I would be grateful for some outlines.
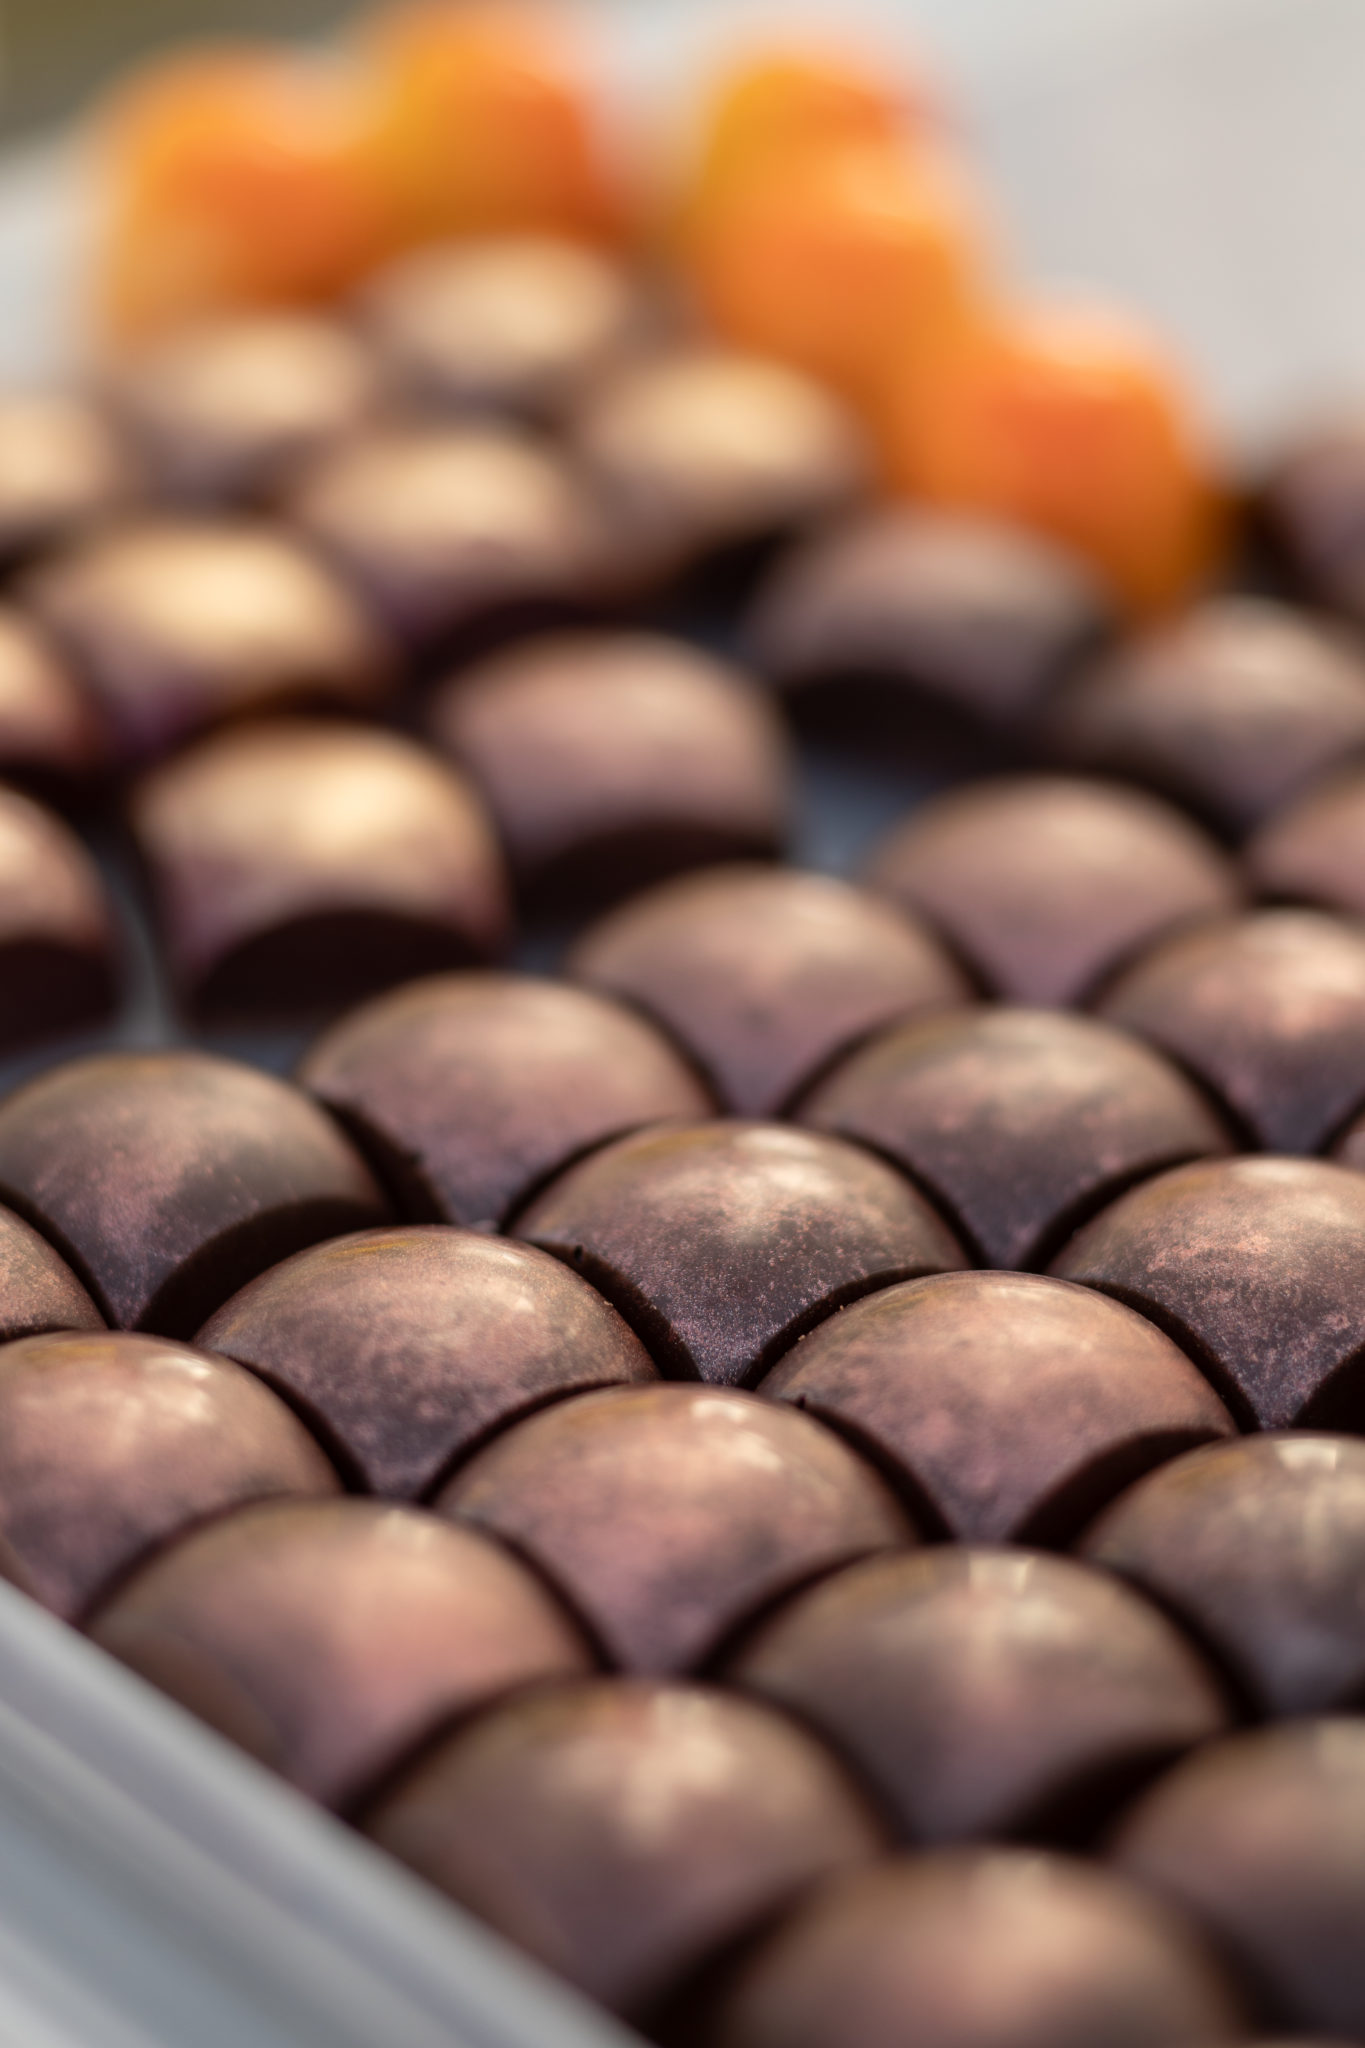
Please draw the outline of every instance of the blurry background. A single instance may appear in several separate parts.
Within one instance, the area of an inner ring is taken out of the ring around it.
[[[1365,385],[1365,267],[1356,256],[1365,173],[1365,0],[830,0],[825,9],[757,0],[590,0],[583,11],[604,21],[612,90],[628,112],[677,103],[683,79],[749,23],[776,19],[790,34],[794,12],[906,51],[940,78],[958,109],[1004,221],[1010,258],[1035,286],[1111,294],[1156,323],[1185,353],[1227,435],[1251,443],[1319,403]],[[0,375],[27,371],[63,333],[59,292],[79,213],[79,192],[32,139],[130,59],[188,34],[302,33],[345,18],[335,0],[0,0],[0,124],[17,154],[0,178]]]

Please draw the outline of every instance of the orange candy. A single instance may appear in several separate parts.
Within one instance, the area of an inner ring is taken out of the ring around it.
[[[98,314],[105,332],[114,340],[137,341],[190,319],[237,306],[324,299],[344,290],[383,252],[385,216],[362,156],[362,135],[354,101],[332,74],[262,49],[245,47],[205,53],[156,67],[123,92],[108,110],[99,139],[105,217],[97,271]]]
[[[624,210],[600,151],[585,94],[562,55],[555,24],[519,9],[436,0],[382,13],[367,28],[359,51],[372,93],[374,170],[391,203],[402,239],[411,242],[446,236],[551,230],[594,238],[620,233]]]
[[[1218,553],[1223,521],[1212,469],[1172,367],[1143,338],[1108,316],[1054,313],[995,321],[942,360],[927,381],[910,366],[890,395],[885,448],[894,485],[930,501],[998,514],[1040,528],[1089,556],[1136,611],[1152,611],[1175,604],[1208,574]]]

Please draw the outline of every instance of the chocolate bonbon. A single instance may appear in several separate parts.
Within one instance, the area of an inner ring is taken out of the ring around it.
[[[143,483],[134,454],[104,408],[75,390],[8,391],[0,399],[0,571],[8,572],[79,536],[84,530],[128,507],[141,493]]]
[[[911,1020],[879,1035],[833,1070],[799,1108],[802,1122],[871,1146],[895,1161],[939,1201],[980,1253],[979,1263],[1003,1267],[1038,1266],[1083,1217],[1130,1183],[1184,1158],[1226,1152],[1230,1142],[1219,1120],[1192,1084],[1165,1058],[1107,1023],[1048,1011],[987,1007]]]
[[[916,919],[836,878],[809,872],[735,865],[695,875],[642,894],[588,930],[566,962],[571,976],[647,1011],[685,1047],[711,1079],[726,1107],[740,1115],[776,1115],[839,1054],[900,1016],[955,1006],[971,999],[969,983],[948,954]]]
[[[227,1360],[139,1333],[85,1332],[34,1336],[0,1347],[0,1530],[27,1589],[60,1614],[73,1619],[152,1548],[211,1515],[274,1495],[326,1496],[339,1491],[338,1475],[291,1410],[255,1378]]]
[[[1238,908],[1242,890],[1231,864],[1195,825],[1147,794],[1081,778],[1038,775],[988,779],[946,792],[923,805],[876,847],[863,875],[866,882],[936,926],[993,993],[1013,1001],[1054,1005],[1080,1004],[1127,958],[1174,928]]]
[[[369,1171],[343,1135],[305,1094],[269,1074],[203,1052],[170,1051],[159,1053],[111,1052],[75,1060],[30,1080],[0,1105],[0,1193],[66,1253],[114,1326],[187,1336],[225,1298],[266,1266],[321,1238],[385,1221],[386,1205]]]
[[[773,1124],[716,1122],[650,1130],[619,1140],[562,1175],[518,1218],[515,1233],[565,1259],[617,1304],[666,1375],[734,1386],[760,1376],[798,1336],[848,1300],[917,1273],[955,1268],[965,1261],[947,1224],[912,1187],[880,1159],[838,1139]]]
[[[226,1354],[257,1371],[305,1413],[369,1492],[416,1499],[491,1432],[551,1399],[603,1385],[652,1381],[656,1375],[647,1354],[614,1310],[560,1262],[528,1246],[441,1226],[418,1226],[342,1236],[298,1254],[253,1281],[215,1313],[195,1339],[203,1348]]]
[[[1180,1453],[1232,1433],[1233,1421],[1205,1379],[1180,1349],[1145,1319],[1103,1295],[1035,1275],[989,1272],[933,1276],[884,1290],[854,1305],[801,1340],[758,1386],[763,1397],[794,1403],[838,1429],[904,1480],[947,1536],[960,1542],[1064,1542],[1134,1478]]]
[[[53,1331],[97,1331],[105,1328],[104,1320],[87,1291],[49,1242],[14,1212],[0,1206],[0,1344]]]
[[[1280,449],[1260,482],[1256,505],[1260,525],[1282,563],[1309,597],[1329,606],[1357,623],[1365,619],[1365,420],[1357,406],[1326,419]]]
[[[1305,796],[1274,814],[1244,847],[1244,861],[1258,892],[1271,899],[1315,904],[1356,917],[1365,916],[1365,771],[1348,769],[1311,788]]]
[[[373,1000],[339,1021],[313,1045],[299,1068],[299,1080],[343,1119],[382,1167],[412,1218],[496,1229],[533,1189],[584,1152],[641,1125],[707,1115],[713,1106],[704,1085],[655,1028],[605,997],[529,976],[479,972],[433,977]]]
[[[414,1510],[352,1500],[273,1503],[217,1520],[156,1557],[98,1609],[91,1631],[98,1643],[208,1719],[296,1785],[331,1806],[356,1798],[441,1725],[525,1684],[588,1673],[594,1660],[570,1618],[526,1569],[494,1543]]]
[[[33,618],[14,605],[0,605],[0,771],[8,778],[35,786],[42,794],[83,795],[107,762],[108,737],[95,705],[53,643]]]
[[[647,634],[577,633],[532,639],[458,674],[435,696],[428,725],[438,745],[466,769],[487,800],[517,879],[527,896],[561,905],[608,902],[685,869],[730,859],[778,855],[787,837],[793,808],[792,765],[783,726],[750,678],[683,642]]]
[[[630,2014],[654,2008],[721,1951],[772,1916],[815,1880],[874,1857],[884,1841],[878,1820],[835,1760],[799,1728],[755,1702],[703,1689],[634,1681],[600,1681],[549,1688],[482,1717],[429,1753],[366,1818],[367,1832],[413,1868],[603,2003]]]
[[[1365,1692],[1365,1618],[1358,1593],[1365,1560],[1365,1444],[1356,1438],[1303,1432],[1262,1434],[1196,1451],[1149,1475],[1115,1500],[1083,1536],[1080,1553],[1142,1587],[1215,1651],[1257,1710],[1279,1717],[1354,1709]]]
[[[264,722],[212,735],[141,780],[129,799],[133,831],[148,875],[170,977],[188,1011],[204,1015],[305,1015],[343,1007],[388,984],[499,955],[509,935],[510,911],[503,861],[482,804],[461,775],[404,735],[331,721],[293,719]]]
[[[916,1534],[881,1478],[846,1445],[808,1419],[733,1390],[667,1386],[613,1390],[561,1402],[507,1431],[457,1473],[437,1501],[438,1512],[482,1526],[534,1560],[587,1620],[613,1665],[662,1676],[700,1667],[728,1634],[768,1602],[818,1574],[875,1550],[913,1543]]]
[[[122,975],[122,944],[111,897],[92,856],[64,823],[26,796],[0,784],[0,1052],[105,1022],[115,1009]]]

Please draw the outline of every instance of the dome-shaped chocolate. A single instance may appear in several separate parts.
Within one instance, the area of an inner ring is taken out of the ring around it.
[[[125,508],[138,497],[143,483],[132,451],[102,406],[75,391],[51,390],[8,391],[0,400],[0,570],[8,571],[80,535],[81,531]]]
[[[1242,850],[1246,868],[1259,893],[1271,899],[1315,904],[1359,918],[1365,915],[1365,770],[1353,768],[1336,773],[1272,816]]]
[[[122,973],[122,944],[112,900],[98,866],[79,839],[60,819],[20,792],[0,785],[0,1052],[104,1022],[116,1005]]]

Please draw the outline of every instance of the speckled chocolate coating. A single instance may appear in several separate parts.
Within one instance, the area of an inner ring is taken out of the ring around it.
[[[570,609],[593,603],[607,586],[609,566],[605,526],[590,491],[556,453],[513,428],[474,424],[379,426],[338,445],[305,468],[281,500],[285,513],[331,557],[406,643],[423,649],[437,647],[506,616],[539,608]]]
[[[1061,1237],[1111,1193],[1182,1158],[1224,1152],[1229,1139],[1197,1090],[1164,1058],[1106,1023],[1047,1011],[988,1008],[919,1019],[882,1033],[835,1070],[801,1106],[802,1122],[873,1146],[899,1163],[942,1204],[980,1250],[978,1263],[1006,1268],[1042,1265]]]
[[[712,1102],[700,1081],[652,1026],[606,998],[533,977],[484,972],[434,977],[372,1001],[342,1020],[314,1044],[299,1069],[300,1082],[329,1105],[382,1162],[411,1217],[495,1229],[530,1190],[586,1150],[646,1123],[706,1115]]]
[[[138,496],[142,484],[133,454],[101,406],[76,393],[57,390],[10,391],[0,397],[0,570],[9,570],[77,536],[82,530],[126,507]]]
[[[1208,1084],[1263,1147],[1282,1152],[1317,1152],[1365,1100],[1365,928],[1315,910],[1276,909],[1218,922],[1170,939],[1134,964],[1108,991],[1099,1008],[1107,1018],[1156,1044]]]
[[[147,870],[171,975],[186,1007],[203,1015],[318,1015],[413,976],[488,958],[504,949],[511,916],[503,861],[482,804],[461,775],[404,735],[327,720],[275,720],[213,735],[143,779],[131,795],[131,822]]]
[[[1350,641],[1334,629],[1265,599],[1218,598],[1119,652],[1063,690],[1052,709],[1051,740],[1058,757],[1077,767],[1149,781],[1236,836],[1251,830],[1329,769],[1365,751],[1365,660]]]
[[[992,1272],[933,1276],[881,1291],[831,1319],[793,1348],[758,1388],[763,1397],[794,1403],[845,1433],[906,1479],[947,1535],[962,1542],[1064,1542],[1130,1481],[1183,1451],[1233,1432],[1232,1419],[1190,1359],[1149,1322],[1102,1295],[1035,1275]]]
[[[947,1225],[920,1195],[885,1163],[837,1139],[772,1124],[719,1122],[643,1131],[597,1153],[553,1183],[518,1220],[515,1233],[571,1263],[621,1309],[666,1375],[734,1386],[760,1376],[798,1336],[848,1300],[917,1273],[955,1268],[965,1261]]]
[[[1102,782],[1039,775],[986,779],[929,800],[879,844],[865,869],[866,882],[935,925],[994,993],[1010,1000],[1051,1005],[1079,1003],[1115,968],[1137,950],[1181,925],[1237,908],[1242,892],[1231,864],[1198,828],[1155,798]]]
[[[1358,917],[1365,916],[1365,770],[1349,769],[1312,788],[1303,798],[1279,811],[1250,840],[1244,850],[1245,866],[1258,893],[1273,899],[1313,903]]]
[[[0,604],[0,770],[6,777],[33,784],[44,793],[82,791],[107,761],[108,738],[91,698],[79,687],[69,666],[60,657],[55,645],[32,618],[15,606]]]
[[[310,1242],[385,1220],[385,1201],[360,1158],[323,1112],[300,1091],[264,1072],[200,1052],[106,1053],[70,1062],[30,1081],[0,1105],[0,1193],[64,1249],[116,1328],[154,1328],[164,1335],[187,1335],[247,1279]]]
[[[418,1872],[608,2006],[631,2013],[650,2008],[734,1939],[763,1922],[815,1880],[875,1856],[883,1840],[878,1824],[834,1760],[802,1731],[755,1703],[706,1690],[633,1681],[601,1681],[543,1691],[487,1715],[431,1753],[370,1815],[366,1830]]]
[[[532,1574],[498,1546],[412,1509],[342,1500],[274,1503],[222,1519],[164,1551],[99,1610],[91,1632],[98,1642],[311,1795],[333,1806],[348,1803],[445,1722],[531,1681],[585,1674],[593,1658],[574,1625]]]
[[[826,1886],[777,1927],[744,1968],[719,2013],[706,2048],[893,2048],[1024,2048],[1176,2048],[1241,2039],[1243,2014],[1235,1991],[1187,1927],[1135,1888],[1117,1885],[1108,1874],[1064,1859],[997,1849],[943,1852],[878,1867]]]
[[[776,1115],[833,1059],[868,1034],[904,1015],[954,1006],[970,1000],[970,985],[950,957],[920,922],[845,882],[818,873],[733,865],[673,882],[631,901],[586,932],[569,957],[566,970],[576,979],[643,1008],[680,1042],[708,1075],[727,1109],[744,1116]]]
[[[303,1425],[267,1387],[232,1363],[154,1337],[104,1332],[34,1336],[0,1347],[0,1533],[23,1568],[27,1590],[59,1614],[72,1619],[156,1545],[211,1514],[274,1495],[329,1495],[340,1490],[335,1472]]]
[[[534,1560],[586,1618],[613,1664],[658,1676],[701,1666],[726,1634],[775,1597],[819,1574],[872,1551],[911,1544],[916,1534],[879,1476],[831,1433],[792,1411],[768,1407],[737,1391],[668,1386],[607,1391],[556,1404],[500,1436],[460,1471],[436,1502],[441,1514],[475,1522]]]
[[[756,664],[785,690],[799,694],[814,684],[880,680],[900,699],[922,695],[994,724],[1012,725],[1032,715],[1071,666],[1107,634],[1111,612],[1099,582],[1082,562],[1040,536],[983,518],[895,506],[860,512],[807,542],[778,566],[760,594],[748,627],[747,648]]]
[[[482,409],[553,419],[579,394],[587,382],[608,370],[634,344],[644,324],[638,289],[625,271],[602,253],[579,242],[549,236],[511,235],[431,245],[401,257],[370,282],[360,301],[360,318],[400,383],[420,401],[465,410]]]
[[[466,769],[487,800],[515,874],[527,895],[556,904],[612,902],[678,871],[725,859],[777,855],[786,841],[793,804],[792,763],[784,731],[770,704],[744,674],[681,642],[649,634],[576,633],[536,638],[458,675],[434,698],[429,726],[436,743]]]
[[[259,499],[287,477],[290,467],[363,422],[378,408],[383,390],[376,363],[358,335],[321,315],[289,311],[263,311],[231,315],[176,331],[122,364],[112,380],[112,398],[161,488],[172,497],[210,503]]]
[[[0,1207],[0,1344],[52,1331],[97,1331],[105,1328],[104,1320],[84,1287],[48,1242],[12,1211]]]
[[[0,1051],[103,1022],[115,1007],[121,974],[121,942],[110,897],[98,868],[78,838],[56,817],[16,790],[0,786]]]
[[[598,1294],[558,1262],[533,1248],[439,1225],[354,1234],[313,1247],[260,1276],[214,1314],[195,1341],[249,1366],[282,1390],[354,1469],[367,1491],[401,1499],[422,1495],[456,1460],[505,1423],[559,1395],[605,1385],[655,1380],[654,1368],[635,1336]]]
[[[1193,1452],[1145,1478],[1114,1502],[1084,1535],[1080,1554],[1142,1586],[1215,1650],[1259,1712],[1281,1716],[1357,1708],[1365,1698],[1365,1610],[1360,1591],[1365,1572],[1365,1444],[1356,1438],[1297,1433],[1259,1435]]]
[[[1365,1911],[1365,1721],[1328,1719],[1239,1734],[1186,1760],[1151,1790],[1126,1819],[1112,1851],[1118,1866],[1192,1914],[1263,1993],[1270,2023],[1359,2037],[1365,2030],[1365,1946],[1359,1938]]]
[[[1054,1263],[1053,1273],[1114,1294],[1167,1328],[1208,1374],[1230,1405],[1266,1429],[1295,1423],[1355,1429],[1365,1415],[1359,1353],[1365,1344],[1365,1177],[1325,1162],[1277,1158],[1206,1160],[1178,1168],[1128,1193],[1084,1228]]]
[[[726,1674],[819,1729],[862,1770],[910,1841],[936,1843],[969,1837],[1090,1835],[1119,1800],[1181,1752],[1222,1732],[1229,1719],[1216,1677],[1192,1647],[1153,1606],[1109,1576],[1039,1552],[945,1546],[859,1563],[797,1596],[763,1623]]]
[[[1365,415],[1358,406],[1320,424],[1284,448],[1262,481],[1257,509],[1263,529],[1282,560],[1309,596],[1338,610],[1357,622],[1365,622]]]
[[[362,608],[321,562],[266,520],[174,518],[163,514],[125,523],[93,536],[34,573],[22,588],[105,713],[117,750],[131,761],[158,757],[202,728],[258,709],[312,702],[369,710],[387,696],[391,680],[389,650]]]

